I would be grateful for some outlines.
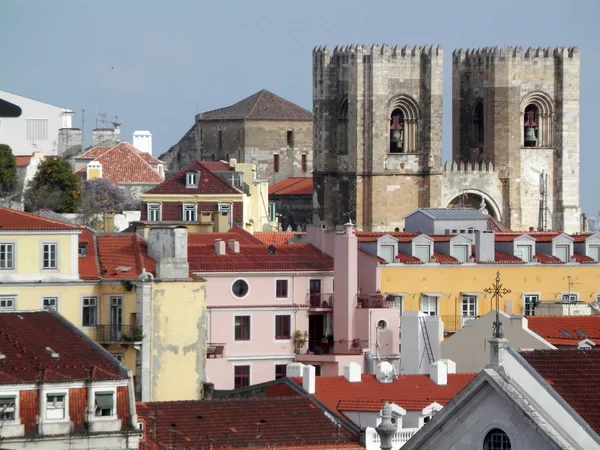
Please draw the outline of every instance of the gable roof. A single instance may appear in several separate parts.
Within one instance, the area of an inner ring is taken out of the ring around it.
[[[420,208],[406,215],[405,218],[410,216],[418,212],[420,212],[433,219],[442,220],[488,220],[489,216],[482,213],[478,210],[471,208]]]
[[[73,157],[73,159],[86,159],[93,160],[97,158],[105,153],[113,147],[105,146],[95,146],[82,153]]]
[[[122,142],[97,156],[93,160],[99,162],[102,166],[102,177],[114,184],[157,184],[162,182],[163,178],[151,166],[147,160],[147,157],[142,156],[140,151],[127,142]],[[87,172],[87,165],[78,169],[75,173],[85,179]]]
[[[579,342],[587,338],[591,340],[596,344],[600,344],[600,315],[593,315],[589,316],[527,316],[529,329],[554,345],[565,346],[577,346]],[[561,330],[566,332],[562,334]],[[576,331],[579,330],[581,334]]]
[[[242,245],[263,245],[264,242],[242,228],[238,225],[236,225],[228,232],[192,232],[188,233],[188,246],[195,245],[213,245],[216,239],[224,240],[226,243],[230,240],[237,240]]]
[[[313,195],[313,181],[312,177],[290,177],[275,184],[269,187],[269,195]]]
[[[324,414],[322,410],[308,396],[297,396],[284,397],[244,398],[165,402],[137,402],[137,415],[145,421],[145,436],[161,449],[171,445],[182,448],[189,444],[198,449],[225,449],[272,448],[290,449],[319,448],[361,449],[356,438],[340,428]],[[169,432],[174,429],[178,430],[176,434]]]
[[[52,219],[34,214],[16,210],[0,206],[0,231],[46,231],[51,230],[60,231],[73,230],[71,231],[83,230],[82,226],[72,224],[65,221]]]
[[[290,121],[312,121],[312,113],[305,109],[264,89],[230,106],[205,112],[198,115],[198,120],[267,120]]]
[[[13,384],[30,383],[43,380],[47,382],[62,382],[76,380],[85,380],[88,376],[95,380],[106,380],[127,379],[126,373],[115,359],[111,357],[97,344],[56,313],[45,311],[19,311],[15,312],[3,312],[0,316],[0,351],[4,356],[0,361],[0,384]],[[53,357],[51,351],[56,352],[58,357]]]
[[[242,195],[242,192],[229,184],[213,172],[205,162],[195,161],[165,181],[149,190],[145,194],[234,194]],[[200,175],[197,187],[190,188],[186,187],[186,173],[192,171],[199,171]]]
[[[156,276],[156,262],[147,254],[147,243],[144,241],[135,233],[131,234],[119,233],[121,234],[106,234],[97,236],[98,254],[101,267],[102,277],[106,279],[122,279],[137,280],[144,269]]]

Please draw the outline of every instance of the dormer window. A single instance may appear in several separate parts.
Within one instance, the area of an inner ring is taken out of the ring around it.
[[[567,245],[556,245],[555,250],[555,256],[559,259],[564,262],[568,262],[570,257],[569,252],[569,246]]]
[[[531,251],[531,246],[527,245],[517,245],[516,248],[515,252],[515,256],[519,258],[525,262],[526,263],[530,263],[532,258]]]
[[[88,243],[86,242],[80,242],[78,246],[78,256],[81,257],[85,257],[86,255],[86,249],[88,245]]]
[[[186,187],[190,188],[197,187],[198,187],[199,177],[199,172],[197,171],[186,172]]]
[[[420,260],[425,263],[429,263],[430,261],[430,246],[426,245],[416,245],[415,247],[415,251],[414,256]]]

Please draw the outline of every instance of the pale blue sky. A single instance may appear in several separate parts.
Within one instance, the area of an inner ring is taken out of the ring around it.
[[[1,54],[0,89],[76,110],[75,126],[81,126],[81,109],[85,109],[87,140],[95,123],[95,111],[107,113],[112,121],[116,115],[122,123],[122,139],[129,140],[134,129],[149,129],[153,134],[155,156],[164,152],[192,126],[195,113],[228,105],[264,88],[312,110],[311,53],[314,46],[385,43],[392,45],[441,45],[445,51],[444,158],[449,159],[451,152],[451,53],[456,48],[514,45],[527,46],[579,46],[581,53],[581,193],[583,210],[596,216],[600,209],[596,196],[600,190],[598,114],[592,115],[600,101],[600,24],[600,0],[493,1],[479,0],[399,1],[256,0],[252,1],[106,0],[0,0],[0,40],[3,44]]]

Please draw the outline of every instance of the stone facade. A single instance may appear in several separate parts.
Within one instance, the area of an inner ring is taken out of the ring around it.
[[[168,172],[166,174],[167,179],[195,161],[199,159],[198,147],[196,139],[198,125],[195,123],[180,140],[178,143],[170,147],[168,151],[159,156],[159,159],[167,163]]]
[[[455,50],[453,58],[453,163],[442,165],[442,99],[443,53],[440,47],[391,47],[385,45],[368,48],[363,46],[336,47],[332,52],[324,46],[313,50],[314,180],[313,212],[330,226],[338,226],[351,220],[362,230],[385,230],[403,226],[403,216],[419,207],[485,207],[489,213],[513,229],[545,228],[579,232],[579,53],[577,49],[553,49],[489,48],[477,50]],[[540,222],[540,173],[547,178],[545,225]],[[535,144],[525,143],[526,125],[535,130]]]

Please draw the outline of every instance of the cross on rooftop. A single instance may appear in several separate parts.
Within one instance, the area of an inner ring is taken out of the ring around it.
[[[499,307],[500,298],[506,294],[511,293],[511,289],[504,288],[500,281],[500,272],[498,271],[495,279],[495,283],[489,288],[484,289],[485,294],[491,294],[495,298],[496,304],[496,318],[493,325],[493,338],[503,338],[502,324],[500,321],[500,317],[499,313],[500,305]]]

